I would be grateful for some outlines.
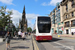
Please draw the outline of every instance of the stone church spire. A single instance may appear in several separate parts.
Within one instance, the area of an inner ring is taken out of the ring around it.
[[[26,18],[25,14],[26,16],[25,9],[25,4],[24,6],[22,16],[22,18],[23,21],[22,21],[24,25]]]
[[[22,31],[28,32],[27,31],[27,24],[26,15],[25,8],[25,4],[24,6],[22,16]]]
[[[19,27],[22,31],[27,32],[27,22],[25,9],[25,4],[24,6],[22,16],[22,20],[18,22],[20,23],[19,26]]]
[[[25,9],[25,4],[24,6],[22,15],[22,19],[26,19],[26,17],[25,14],[26,16]]]
[[[25,4],[24,6],[23,13],[25,13]]]

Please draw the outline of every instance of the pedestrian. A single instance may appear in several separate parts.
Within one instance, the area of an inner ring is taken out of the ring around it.
[[[73,31],[72,34],[73,35],[74,35]]]
[[[21,32],[22,34],[21,30],[19,30],[18,35],[19,38],[21,38]]]
[[[16,31],[14,32],[15,38],[17,38],[17,32]]]
[[[25,33],[27,38],[28,35],[28,32]]]
[[[25,34],[26,36],[26,31]]]
[[[28,35],[29,33],[29,37],[31,33],[29,31]]]
[[[2,38],[4,38],[4,32],[2,32]]]
[[[22,37],[23,41],[25,38],[25,32],[23,30]]]
[[[10,42],[11,36],[9,31],[8,30],[5,36],[6,44],[6,46],[7,50],[10,48]]]
[[[21,31],[21,35],[20,38],[22,38],[22,35],[23,31]]]

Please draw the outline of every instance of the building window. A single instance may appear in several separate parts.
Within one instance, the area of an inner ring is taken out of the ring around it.
[[[66,11],[68,11],[68,5],[66,3]]]
[[[62,23],[63,25],[63,22]]]
[[[57,10],[58,10],[57,6],[56,9]]]
[[[60,6],[57,7],[60,8]]]
[[[65,2],[65,0],[61,1],[64,2]]]
[[[72,11],[72,16],[73,18],[74,14]]]
[[[73,20],[72,19],[71,24],[72,27],[75,26],[75,20]]]
[[[65,22],[65,27],[69,27],[70,24],[69,23],[71,22],[67,21],[69,22]]]
[[[75,26],[75,21],[73,21],[73,25]]]
[[[66,17],[67,19],[67,14]]]
[[[72,0],[72,9],[74,6],[74,0]]]

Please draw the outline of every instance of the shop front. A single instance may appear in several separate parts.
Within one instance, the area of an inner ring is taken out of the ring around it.
[[[71,34],[74,35],[75,35],[75,27],[73,28],[71,28]]]
[[[54,28],[52,28],[52,35],[54,32]]]
[[[59,27],[59,34],[63,34],[63,27]]]

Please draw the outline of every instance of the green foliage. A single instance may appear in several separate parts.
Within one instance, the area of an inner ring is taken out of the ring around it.
[[[6,6],[0,6],[0,27],[3,28],[6,26],[7,26],[8,22],[9,24],[9,19],[11,19],[10,15],[12,15],[12,11],[7,11],[6,13]]]
[[[30,27],[28,27],[27,30],[27,32],[32,32],[32,28]]]

